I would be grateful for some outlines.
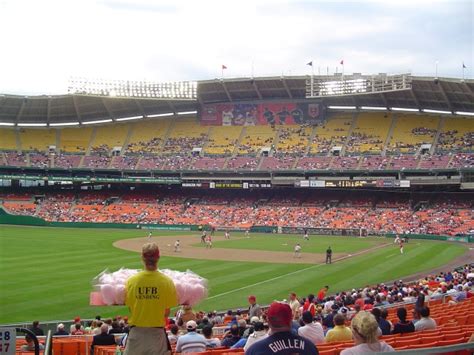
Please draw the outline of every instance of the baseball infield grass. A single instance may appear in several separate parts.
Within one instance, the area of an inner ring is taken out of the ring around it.
[[[138,253],[115,248],[111,244],[117,240],[131,238],[142,238],[146,235],[144,231],[111,229],[84,229],[6,226],[0,225],[0,324],[16,322],[26,322],[36,319],[43,320],[69,320],[78,315],[84,318],[92,318],[99,314],[104,317],[129,313],[125,307],[92,307],[88,305],[93,277],[107,268],[113,272],[121,267],[132,268],[142,268]],[[441,266],[464,253],[467,247],[458,244],[430,241],[412,240],[405,247],[405,255],[400,255],[397,247],[390,245],[331,265],[319,264],[290,264],[187,259],[162,256],[159,267],[184,271],[189,269],[209,280],[210,291],[209,298],[195,308],[205,310],[222,310],[247,306],[246,298],[250,294],[256,295],[259,304],[265,304],[277,299],[287,298],[289,292],[294,291],[301,295],[317,292],[324,285],[330,285],[330,293],[400,278],[418,272]],[[230,241],[215,242],[214,247],[236,248],[236,253],[245,253],[245,249],[251,248],[260,250],[291,251],[297,239],[301,242],[304,252],[324,252],[329,244],[335,252],[354,252],[373,247],[388,240],[380,238],[344,238],[312,237],[308,243],[294,236],[252,235],[252,246],[241,234],[233,233]],[[181,237],[193,234],[189,232],[153,231],[154,237],[175,235]],[[200,234],[195,234],[196,242]]]

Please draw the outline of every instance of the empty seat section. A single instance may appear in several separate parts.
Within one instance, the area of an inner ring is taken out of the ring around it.
[[[412,115],[398,115],[388,147],[388,152],[403,153],[415,153],[423,143],[432,144],[437,131],[439,121],[439,117]]]
[[[242,131],[242,127],[238,126],[216,126],[212,127],[209,135],[208,143],[204,150],[205,154],[216,155],[228,155],[232,154],[238,142],[238,140]]]
[[[83,127],[79,128],[65,128],[60,131],[60,150],[64,152],[80,152],[85,153],[88,147],[91,137],[92,127]]]
[[[346,153],[359,153],[380,154],[383,150],[384,146],[392,121],[391,116],[386,117],[382,114],[378,113],[360,113],[356,119],[356,123],[351,135],[347,142]]]
[[[179,152],[189,154],[193,148],[202,147],[207,137],[209,129],[209,126],[203,126],[198,123],[195,118],[186,118],[177,120],[164,145],[163,150],[164,153],[174,153]]]
[[[21,145],[23,151],[27,150],[29,151],[34,150],[43,151],[43,152],[48,150],[49,146],[56,146],[56,130],[50,129],[20,129],[19,134]]]
[[[4,128],[0,129],[0,149],[3,150],[16,150],[18,149],[16,139],[16,131],[13,129],[7,128]]]
[[[270,126],[263,125],[261,126],[249,126],[245,128],[246,130],[238,148],[238,155],[253,155],[257,154],[261,152],[262,148],[266,147],[270,148],[273,144],[275,139],[276,134],[276,130]]]
[[[310,148],[310,154],[327,154],[333,146],[342,146],[345,144],[352,122],[352,114],[344,114],[330,117],[324,125],[316,128],[315,134],[312,140]]]
[[[91,154],[96,153],[108,153],[115,147],[122,147],[128,134],[130,128],[130,124],[111,124],[113,125],[98,126],[96,130],[95,136],[91,145]]]
[[[145,121],[132,124],[131,127],[132,131],[128,143],[126,151],[132,153],[157,153],[162,149],[163,141],[172,121],[168,119],[157,119],[155,120]]]

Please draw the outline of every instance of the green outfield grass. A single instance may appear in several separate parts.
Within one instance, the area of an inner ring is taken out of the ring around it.
[[[114,271],[121,267],[141,268],[140,260],[137,253],[114,248],[111,244],[117,240],[136,237],[143,238],[146,233],[133,230],[50,228],[41,227],[18,227],[1,225],[0,230],[0,323],[20,322],[34,320],[68,320],[78,315],[86,319],[97,315],[108,316],[127,313],[126,307],[88,307],[89,293],[92,288],[91,279],[106,268]],[[467,247],[461,245],[441,242],[412,240],[405,248],[405,255],[399,255],[398,248],[390,246],[331,265],[262,263],[254,262],[232,262],[162,257],[159,267],[180,270],[190,269],[209,280],[210,290],[209,298],[196,308],[206,310],[246,307],[246,299],[249,294],[255,294],[262,305],[273,300],[286,298],[291,290],[303,295],[317,291],[324,285],[330,285],[330,291],[333,292],[404,277],[408,275],[442,265],[463,253]],[[361,250],[385,240],[380,238],[359,239],[328,237],[312,237],[304,248],[305,252],[316,251],[323,252],[329,244],[336,252]],[[281,250],[282,244],[294,245],[296,236],[255,235],[251,241],[259,245],[254,248],[269,250]],[[249,248],[248,242],[233,232],[233,240],[214,243],[215,247],[239,248]],[[161,235],[178,235],[182,238],[182,232],[167,232],[154,232],[154,237]]]

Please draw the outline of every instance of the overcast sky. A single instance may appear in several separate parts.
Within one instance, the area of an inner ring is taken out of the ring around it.
[[[467,66],[464,74],[471,79],[473,75],[474,1],[403,1],[286,1],[255,0],[251,1],[161,0],[0,0],[0,93],[21,94],[66,94],[69,77],[76,77],[161,81],[198,80],[213,79],[221,76],[221,65],[226,64],[225,77],[284,75],[302,75],[311,73],[311,68],[305,64],[313,60],[315,73],[334,72],[342,59],[345,73],[393,73],[410,72],[416,75],[434,76],[438,60],[439,76],[462,77],[462,62]]]

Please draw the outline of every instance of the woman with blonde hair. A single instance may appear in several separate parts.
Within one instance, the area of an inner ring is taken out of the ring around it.
[[[356,345],[353,347],[346,349],[341,352],[341,355],[357,355],[368,354],[378,352],[393,352],[394,350],[390,345],[378,339],[380,332],[378,324],[374,316],[370,313],[365,311],[361,311],[353,318],[351,326],[353,338]]]

